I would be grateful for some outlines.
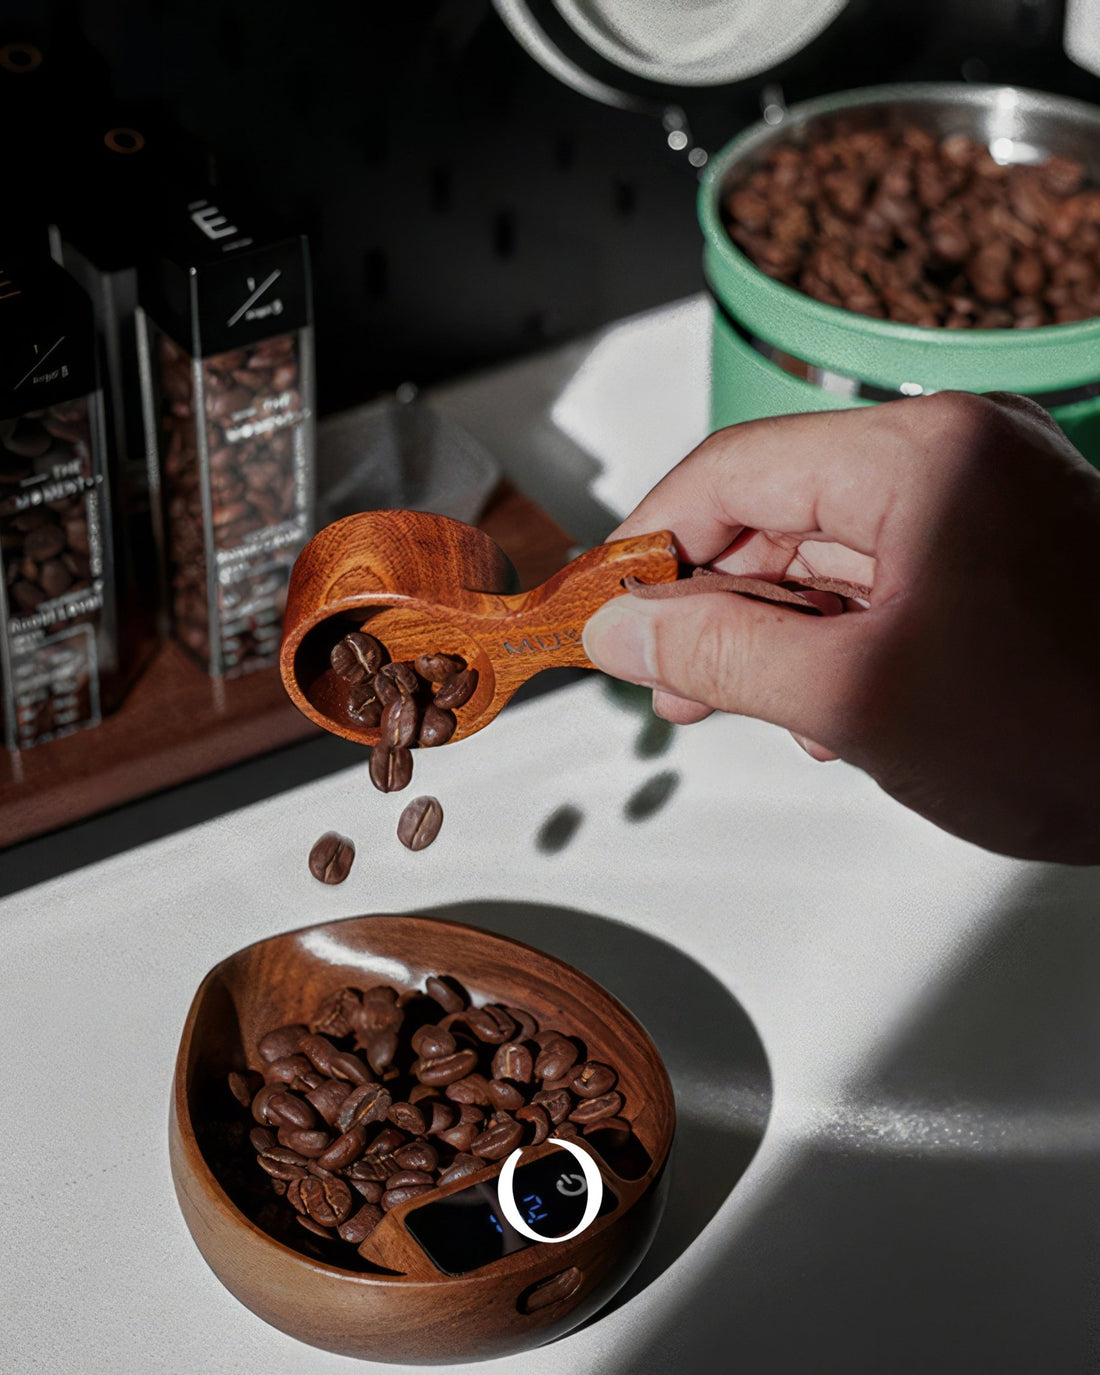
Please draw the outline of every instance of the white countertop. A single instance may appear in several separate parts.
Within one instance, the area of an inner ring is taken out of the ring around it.
[[[631,1298],[580,1331],[520,1359],[452,1368],[564,1375],[704,1370],[717,1361],[745,1372],[1097,1369],[1100,1139],[1100,873],[1002,860],[937,832],[844,764],[815,765],[782,732],[750,720],[717,717],[673,732],[665,752],[645,759],[634,750],[646,719],[638,701],[595,676],[507,711],[488,731],[419,758],[413,791],[438,795],[446,813],[439,841],[419,855],[404,851],[393,831],[408,794],[378,795],[362,765],[0,901],[2,1258],[0,1262],[0,1372],[125,1372],[320,1372],[379,1368],[307,1348],[264,1324],[221,1287],[191,1241],[174,1200],[165,1145],[168,1097],[178,1036],[193,992],[211,964],[261,936],[340,916],[484,904],[491,923],[593,969],[639,955],[635,1009],[655,1034],[672,1070],[689,1167],[674,1173],[668,1222]],[[763,1111],[758,1077],[740,1095],[726,1021],[702,1029],[685,994],[697,965],[710,972],[751,1017],[766,1054],[774,1094],[766,1133],[747,1171],[714,1213],[698,1162],[720,1163]],[[341,887],[323,888],[305,869],[311,842],[327,828],[346,832],[359,846],[353,873]],[[705,413],[705,374],[685,396],[682,374],[667,397],[647,400],[681,417],[666,429],[672,445]],[[537,843],[547,817],[568,804],[582,813],[572,840],[554,853]],[[675,311],[638,322],[656,354],[686,319]],[[630,819],[628,801],[661,774],[668,799],[643,819]],[[631,484],[605,475],[602,500],[614,510]],[[665,994],[655,940],[672,943]]]

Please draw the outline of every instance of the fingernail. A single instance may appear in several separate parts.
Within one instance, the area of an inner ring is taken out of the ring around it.
[[[656,682],[656,661],[654,628],[648,606],[628,596],[620,596],[605,604],[586,623],[582,635],[583,646],[588,656],[597,667],[614,676],[651,687]]]

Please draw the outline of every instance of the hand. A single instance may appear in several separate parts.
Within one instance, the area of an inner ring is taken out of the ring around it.
[[[769,419],[731,427],[710,437],[660,482],[610,538],[669,528],[688,563],[778,579],[802,572],[871,584],[869,607],[822,618],[720,592],[663,601],[623,595],[600,608],[583,632],[587,654],[605,672],[655,688],[655,711],[679,723],[697,720],[715,709],[754,716],[785,727],[818,759],[841,758],[865,770],[892,796],[948,831],[1006,855],[1075,863],[1100,863],[1100,608],[1093,567],[1100,544],[1100,478],[1039,407],[1020,396],[943,393],[864,408]]]

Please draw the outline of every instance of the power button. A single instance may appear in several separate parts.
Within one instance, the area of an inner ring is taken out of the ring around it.
[[[522,1313],[531,1314],[569,1298],[575,1294],[583,1281],[583,1273],[577,1266],[571,1266],[531,1286],[521,1293],[517,1305]]]

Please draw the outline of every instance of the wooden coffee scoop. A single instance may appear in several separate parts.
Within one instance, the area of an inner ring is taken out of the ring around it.
[[[348,714],[349,684],[330,667],[331,649],[350,631],[362,629],[380,641],[395,662],[434,652],[460,656],[479,674],[472,698],[456,711],[457,725],[451,740],[460,740],[489,724],[524,681],[550,667],[593,667],[580,642],[584,624],[600,605],[625,591],[624,578],[651,584],[675,581],[679,565],[671,533],[659,532],[605,544],[585,552],[537,588],[511,594],[512,567],[492,538],[478,529],[439,515],[401,510],[356,514],[326,527],[309,542],[294,565],[289,587],[280,664],[284,687],[300,710],[325,730],[370,746],[378,742],[379,728],[364,726]]]

